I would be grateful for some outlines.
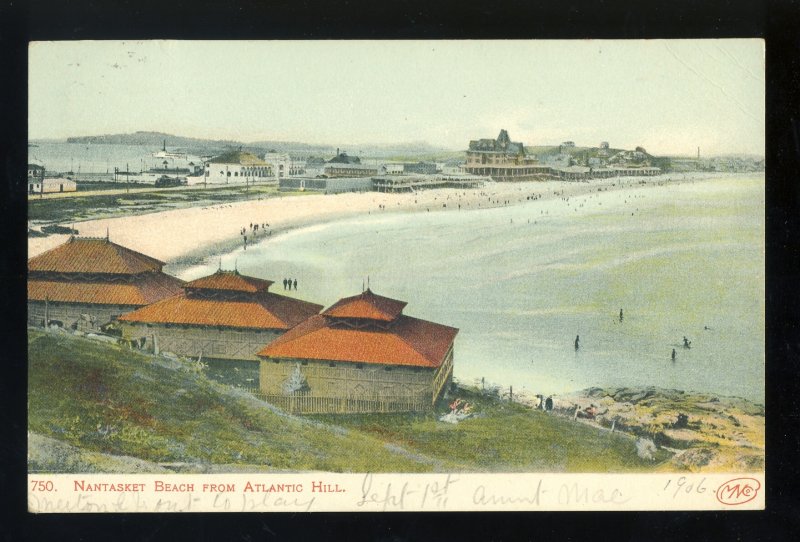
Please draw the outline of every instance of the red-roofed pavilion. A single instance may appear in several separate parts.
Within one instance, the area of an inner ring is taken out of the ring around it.
[[[257,355],[262,358],[260,372],[260,388],[268,401],[297,412],[369,412],[426,410],[431,408],[444,392],[453,372],[453,348],[458,329],[401,314],[406,302],[377,295],[369,289],[359,295],[342,299],[320,314],[312,316],[266,346]]]
[[[145,347],[191,357],[258,361],[256,354],[265,345],[294,326],[320,311],[323,306],[269,292],[271,281],[243,275],[236,271],[219,270],[214,274],[186,283],[181,293],[124,315],[120,319],[123,325],[123,336],[132,340],[139,339]]]
[[[162,272],[163,262],[112,242],[107,238],[81,238],[71,237],[69,241],[28,260],[28,324],[38,326],[56,324],[88,331],[98,329],[123,314],[180,292],[184,282]]]

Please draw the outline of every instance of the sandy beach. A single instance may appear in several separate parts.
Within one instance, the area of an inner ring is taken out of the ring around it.
[[[241,229],[246,228],[249,241],[253,242],[250,224],[268,225],[273,234],[290,229],[368,213],[405,212],[454,212],[514,205],[533,199],[550,200],[574,197],[600,191],[638,190],[651,186],[694,181],[713,176],[708,174],[674,174],[655,177],[633,177],[575,182],[556,181],[516,183],[487,183],[483,188],[468,190],[441,189],[401,194],[389,194],[373,192],[267,198],[208,206],[186,208],[141,215],[75,222],[75,227],[82,237],[105,237],[107,232],[113,241],[169,263],[221,248],[243,244]],[[45,237],[28,238],[29,258],[67,241],[69,235],[56,234]],[[263,239],[267,231],[258,231],[256,241]]]

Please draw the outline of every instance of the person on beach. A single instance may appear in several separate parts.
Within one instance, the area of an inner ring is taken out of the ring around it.
[[[293,283],[294,287],[295,292],[297,289],[297,279],[295,278]]]
[[[622,323],[623,321],[623,309],[620,309],[619,314],[619,322]]]
[[[553,401],[552,396],[548,396],[545,402],[545,411],[549,412],[553,410]]]
[[[574,345],[575,351],[578,351],[580,347],[580,344],[579,335],[577,335],[575,341],[574,340]]]
[[[691,348],[691,341],[688,340],[686,336],[684,336],[683,339],[683,346],[686,350],[687,349]]]
[[[283,287],[285,291],[287,288],[287,280],[285,277],[283,280]]]
[[[673,347],[671,357],[672,362],[675,362],[676,360],[676,351]]]

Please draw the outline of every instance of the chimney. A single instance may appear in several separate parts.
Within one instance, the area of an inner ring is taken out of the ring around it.
[[[340,152],[340,150],[338,147],[336,151],[336,156],[339,156]]]

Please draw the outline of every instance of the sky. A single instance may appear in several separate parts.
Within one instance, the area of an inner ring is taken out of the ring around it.
[[[698,145],[703,154],[740,153],[764,155],[765,121],[764,41],[755,39],[716,40],[423,41],[119,41],[32,42],[29,47],[29,138],[38,139],[148,131],[157,131],[181,136],[249,142],[272,140],[334,145],[382,145],[423,141],[440,148],[463,150],[471,139],[496,137],[501,129],[507,129],[512,139],[530,145],[553,145],[570,139],[580,146],[596,146],[603,140],[620,149],[642,146],[653,154],[695,155]]]

